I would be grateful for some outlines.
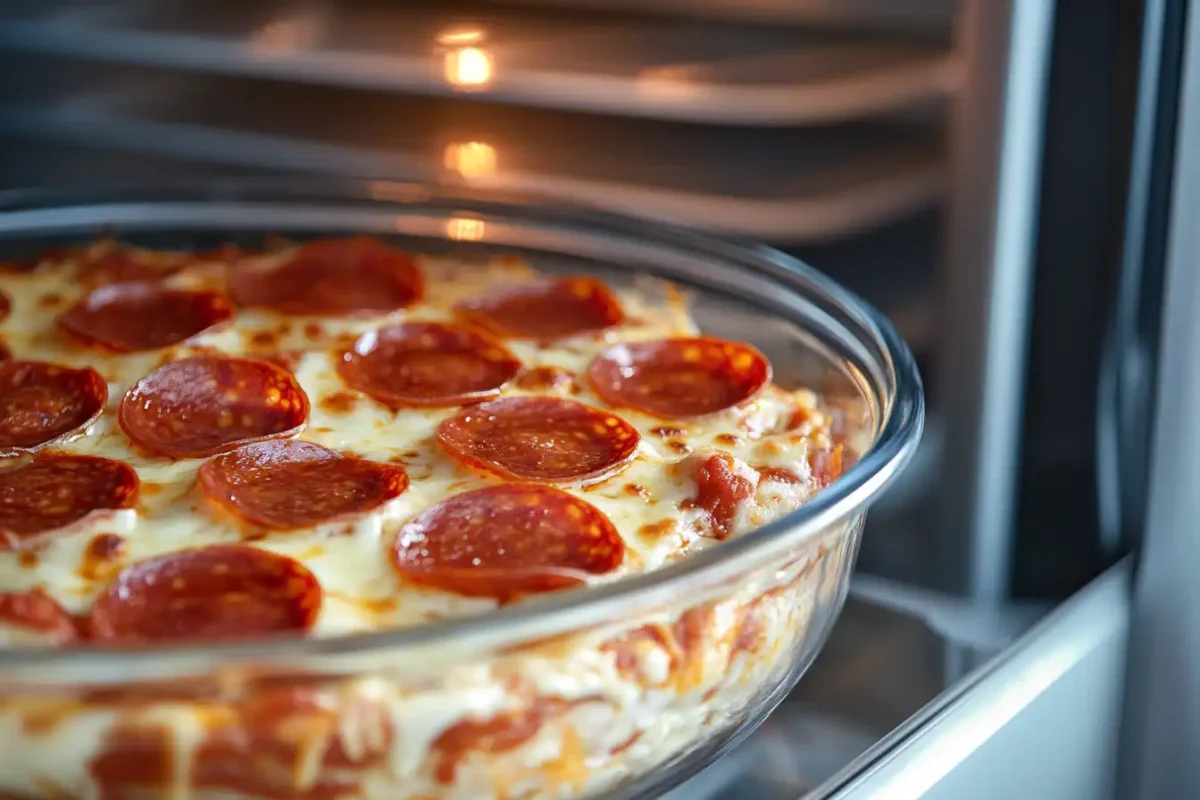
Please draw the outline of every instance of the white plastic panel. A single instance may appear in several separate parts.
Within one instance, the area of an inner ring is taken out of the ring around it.
[[[1115,796],[1116,760],[1130,632],[1132,561],[1126,559],[1045,618],[998,658],[914,718],[815,794],[830,800],[961,800],[1010,800],[1014,798],[1054,798],[1058,800],[1104,800]]]

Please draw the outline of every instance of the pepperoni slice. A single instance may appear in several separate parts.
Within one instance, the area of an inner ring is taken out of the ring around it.
[[[3,321],[9,314],[11,310],[11,302],[7,294],[0,290],[0,321]]]
[[[390,311],[405,307],[420,299],[423,292],[423,279],[414,259],[377,240],[361,237],[313,241],[295,248],[282,263],[261,267],[243,262],[235,266],[230,275],[230,282],[236,302],[243,306],[264,307],[292,315],[337,316]]]
[[[179,343],[231,317],[233,312],[227,300],[218,292],[171,289],[157,284],[143,282],[112,284],[95,290],[72,308],[59,317],[58,323],[63,330],[82,342],[120,352],[156,349]]]
[[[12,356],[11,350],[8,348],[2,340],[0,340],[0,361],[9,360]]]
[[[623,563],[624,543],[613,524],[601,511],[584,501],[555,488],[531,483],[513,483],[457,494],[422,512],[400,529],[393,552],[393,565],[411,582],[467,596],[488,597],[504,602],[524,593],[546,592],[580,586],[588,576],[608,573]]]
[[[208,356],[202,356],[168,363],[145,376],[128,391],[119,407],[118,420],[123,430],[136,445],[150,452],[174,458],[207,457],[250,442],[293,437],[303,429],[309,413],[309,400],[293,375],[274,364],[264,361]]]
[[[554,482],[565,481],[594,481],[608,476],[632,460],[641,437],[632,425],[612,413],[570,400],[553,397],[510,397],[468,408],[438,425],[436,436],[439,444],[450,454],[468,465],[511,479]]]
[[[402,467],[348,456],[316,444],[293,439],[252,444],[206,461],[198,472],[199,484],[206,496],[245,522],[277,530],[302,528],[370,511],[398,496],[408,487],[408,476]]]
[[[691,418],[709,415],[735,406],[755,396],[771,379],[771,368],[766,356],[749,345],[712,338],[683,338],[622,344],[611,348],[594,359],[588,369],[587,377],[592,390],[610,405],[634,409],[659,418]]]
[[[522,366],[513,354],[491,338],[471,330],[434,323],[402,323],[366,333],[355,344],[352,350],[344,354],[337,370],[347,385],[394,409],[409,406],[442,406],[467,404],[496,396],[504,385],[518,373]]]
[[[0,628],[13,627],[36,633],[51,643],[62,644],[78,638],[78,633],[72,617],[56,600],[39,588],[30,590],[13,592],[0,592]]]
[[[83,518],[94,511],[128,508],[136,503],[140,482],[135,471],[123,462],[105,458],[59,454],[39,454],[23,465],[0,471],[0,549],[16,549],[36,543],[40,535],[66,526]]]
[[[43,362],[23,361],[4,361],[0,366],[0,457],[33,451],[77,433],[93,422],[101,413],[108,399],[107,384],[97,372],[90,368],[74,369]]]
[[[317,578],[295,559],[245,545],[216,545],[171,553],[137,563],[123,570],[97,599],[87,620],[93,638],[104,642],[127,643],[197,639],[234,639],[281,632],[303,632],[311,628],[320,610],[323,592]]]
[[[481,297],[460,301],[454,308],[461,318],[485,328],[502,337],[551,340],[604,329],[620,324],[624,319],[624,313],[608,288],[601,282],[588,277],[571,277],[556,281],[544,281],[495,291]]]

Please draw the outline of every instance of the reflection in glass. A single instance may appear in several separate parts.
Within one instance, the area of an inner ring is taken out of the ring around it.
[[[472,46],[454,48],[446,52],[444,58],[444,78],[450,85],[461,88],[477,88],[485,86],[491,82],[493,75],[493,62],[491,53],[484,48]]]
[[[443,164],[446,169],[467,178],[480,177],[493,174],[497,168],[497,154],[495,148],[488,144],[481,142],[449,143],[444,150]]]
[[[445,46],[461,47],[480,44],[485,39],[485,33],[482,28],[475,26],[463,26],[444,30],[437,35],[438,44]]]
[[[446,221],[447,236],[453,241],[482,241],[485,231],[485,222],[481,219],[466,217],[452,217]]]

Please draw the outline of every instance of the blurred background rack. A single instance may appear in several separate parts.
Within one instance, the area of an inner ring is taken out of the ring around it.
[[[1005,653],[1010,670],[1033,669],[1012,647],[1041,648],[1045,635],[1014,644],[1036,619],[1116,563],[1131,546],[1129,519],[1142,507],[1149,457],[1114,457],[1149,439],[1152,369],[1121,390],[1121,424],[1097,383],[1114,391],[1112,304],[1136,215],[1126,214],[1135,136],[1148,137],[1145,80],[1182,1],[1104,0],[1079,5],[1042,0],[427,0],[7,0],[0,10],[0,188],[255,172],[454,182],[540,194],[780,246],[814,264],[885,310],[918,354],[932,414],[919,458],[869,518],[855,599],[833,645],[756,742],[696,780],[689,797],[717,796],[732,774],[766,798],[777,796],[744,776],[771,773],[759,759],[802,751],[814,757],[805,780],[777,780],[778,797],[797,796],[841,775],[841,792],[863,776],[911,720],[949,711],[947,692]],[[1104,629],[1070,658],[1110,660],[1123,647],[1128,605],[1113,582],[1080,613],[1051,618],[1077,628],[1085,617]],[[928,620],[954,618],[953,632],[928,633]],[[1094,672],[1096,692],[1112,688],[1108,667]],[[1077,719],[1101,720],[1109,708],[1101,702]]]

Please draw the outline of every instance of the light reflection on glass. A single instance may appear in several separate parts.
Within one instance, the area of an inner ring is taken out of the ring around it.
[[[442,45],[460,47],[479,44],[485,39],[485,32],[477,26],[464,26],[445,30],[437,34],[437,42]]]
[[[493,62],[491,53],[484,48],[469,46],[448,50],[444,56],[444,78],[450,85],[461,88],[480,88],[490,83],[493,77]]]
[[[497,154],[495,148],[488,144],[480,142],[449,143],[445,148],[443,156],[443,164],[446,169],[458,173],[464,177],[471,178],[492,175],[497,169]]]
[[[446,227],[448,237],[455,241],[479,241],[483,239],[486,223],[482,220],[476,218],[462,217],[454,217],[447,220]]]

